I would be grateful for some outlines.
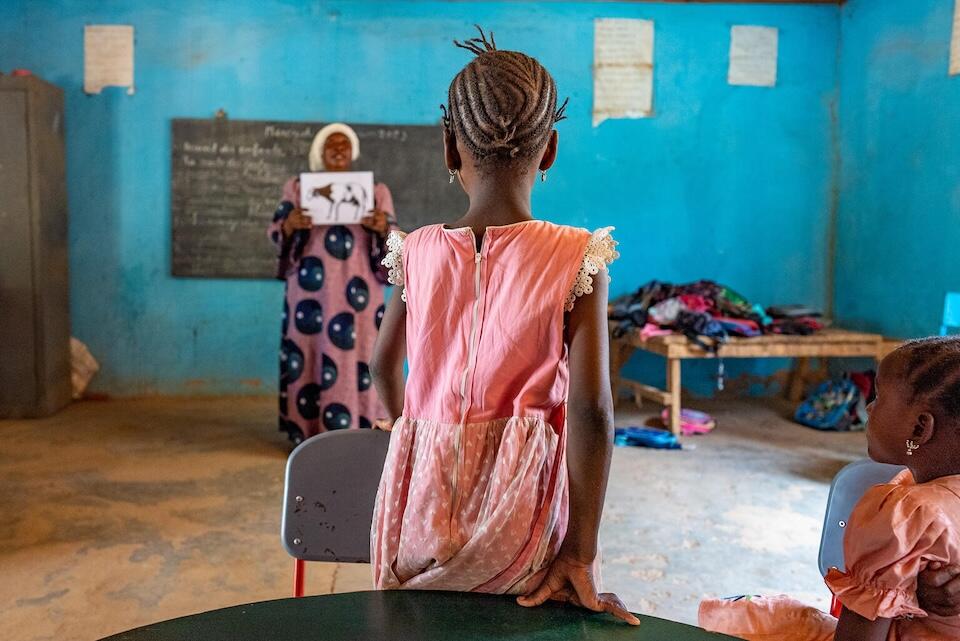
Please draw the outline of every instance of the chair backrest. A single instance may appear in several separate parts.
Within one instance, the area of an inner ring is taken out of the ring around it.
[[[960,293],[954,292],[946,294],[945,299],[943,317],[941,329],[941,335],[946,336],[953,330],[960,330]]]
[[[847,465],[837,474],[832,482],[828,498],[819,554],[819,566],[821,573],[824,577],[832,566],[845,571],[843,541],[846,525],[855,506],[869,488],[875,485],[890,482],[904,467],[877,463],[870,460],[862,460]]]
[[[290,555],[301,560],[355,563],[368,563],[370,559],[370,535],[375,499],[389,443],[389,433],[378,430],[365,429],[326,432],[306,440],[292,452],[287,462],[281,532],[283,545]]]

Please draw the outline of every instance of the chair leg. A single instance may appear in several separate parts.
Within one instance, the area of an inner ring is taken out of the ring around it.
[[[294,597],[304,597],[304,592],[305,566],[305,561],[301,559],[295,559],[294,580]]]
[[[843,607],[842,603],[833,595],[831,602],[830,613],[833,617],[839,618],[842,613]]]

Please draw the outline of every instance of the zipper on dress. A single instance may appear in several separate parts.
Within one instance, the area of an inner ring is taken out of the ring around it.
[[[455,436],[454,449],[455,465],[452,483],[451,508],[451,530],[453,526],[453,516],[456,512],[458,496],[458,483],[460,472],[461,446],[462,436],[466,421],[468,405],[467,394],[467,383],[477,347],[475,346],[478,328],[481,297],[481,272],[483,243],[487,237],[481,243],[481,247],[476,251],[476,236],[471,228],[472,246],[475,250],[474,262],[475,266],[474,291],[475,297],[472,315],[467,357],[460,383],[461,404],[460,409],[460,419]]]
[[[475,349],[476,335],[478,328],[480,300],[481,294],[481,271],[482,253],[478,251],[475,255],[475,298],[472,316],[468,347],[467,359],[462,373],[460,386],[461,404],[460,408],[461,424],[465,423],[467,407],[468,403],[466,389],[470,371],[475,354]]]

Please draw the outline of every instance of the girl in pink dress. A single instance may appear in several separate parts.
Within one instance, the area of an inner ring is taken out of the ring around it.
[[[704,601],[700,609],[700,626],[751,640],[772,639],[783,641],[944,641],[960,639],[960,614],[929,611],[918,596],[918,575],[928,567],[960,564],[960,337],[924,339],[908,343],[882,361],[877,380],[877,400],[870,405],[868,431],[869,456],[876,461],[907,466],[892,482],[872,487],[857,504],[847,526],[844,543],[845,572],[833,568],[826,577],[827,584],[844,607],[839,620],[786,597]]]
[[[388,240],[390,281],[399,287],[385,313],[372,364],[375,385],[395,422],[375,510],[371,546],[375,583],[378,589],[433,589],[517,594],[527,607],[555,598],[640,623],[613,593],[597,594],[597,536],[612,446],[612,407],[607,358],[607,264],[617,257],[609,227],[593,232],[531,219],[530,196],[538,171],[543,179],[556,158],[558,140],[553,125],[563,117],[552,76],[535,60],[521,53],[499,50],[481,33],[481,38],[457,44],[478,56],[453,79],[444,116],[446,165],[470,198],[469,210],[456,224],[426,226],[406,236],[395,231]],[[403,362],[409,362],[409,376],[404,387]]]

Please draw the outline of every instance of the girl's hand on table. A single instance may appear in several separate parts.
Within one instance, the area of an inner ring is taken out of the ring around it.
[[[554,560],[540,585],[526,595],[519,597],[517,602],[523,607],[533,607],[541,605],[548,600],[563,601],[596,612],[606,612],[634,626],[640,625],[640,621],[636,616],[629,612],[619,597],[613,593],[597,593],[593,562],[586,563],[561,554]]]

